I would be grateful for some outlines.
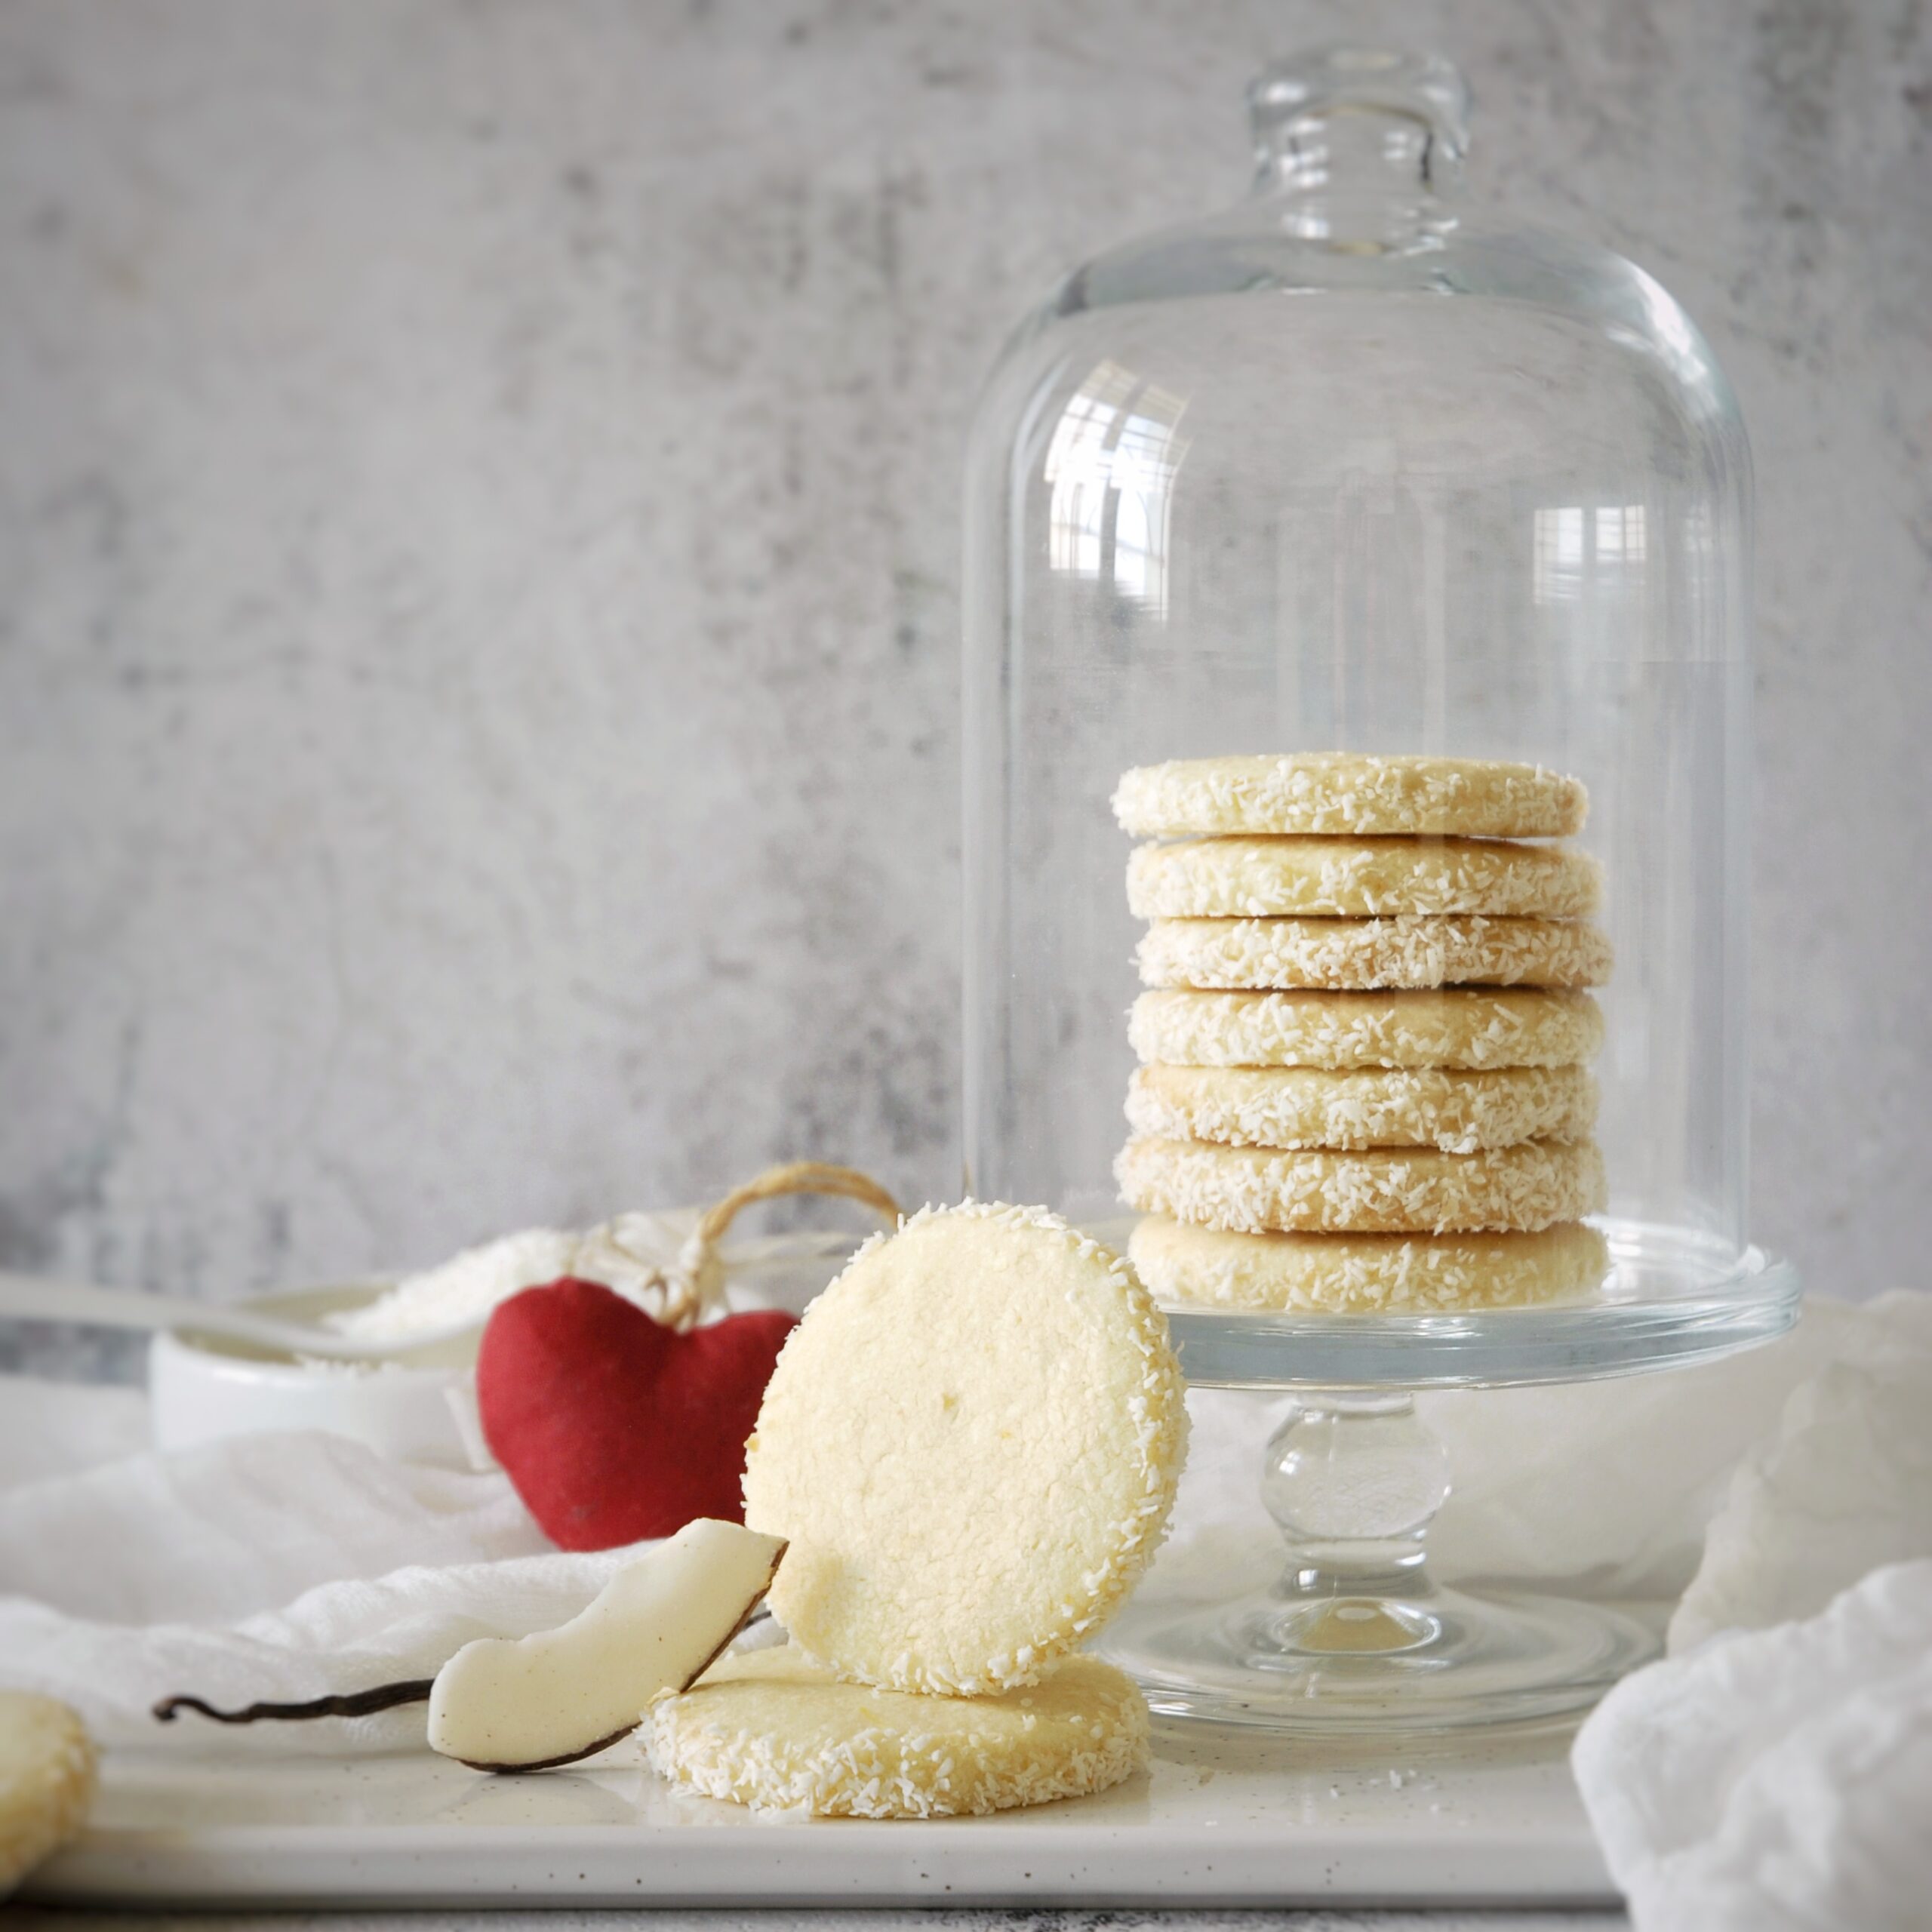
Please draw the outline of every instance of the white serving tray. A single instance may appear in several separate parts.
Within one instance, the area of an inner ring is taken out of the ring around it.
[[[724,1804],[672,1795],[626,1744],[583,1770],[493,1778],[426,1755],[352,1759],[110,1760],[89,1830],[35,1875],[26,1895],[44,1903],[234,1906],[1269,1906],[1398,1904],[1606,1905],[1617,1899],[1571,1783],[1564,1733],[1357,1751],[1191,1727],[1158,1730],[1152,1774],[1098,1798],[987,1818],[893,1823],[758,1817]]]

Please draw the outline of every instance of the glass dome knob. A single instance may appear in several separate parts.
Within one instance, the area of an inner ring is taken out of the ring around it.
[[[1349,46],[1332,46],[1293,54],[1265,68],[1250,85],[1248,99],[1260,189],[1342,195],[1420,190],[1439,195],[1453,192],[1460,183],[1468,136],[1469,89],[1459,69],[1441,56]]]

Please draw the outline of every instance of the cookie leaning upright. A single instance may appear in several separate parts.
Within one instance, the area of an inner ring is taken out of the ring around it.
[[[894,1235],[874,1237],[809,1309],[781,1354],[748,1449],[745,1491],[746,1524],[790,1540],[769,1601],[798,1645],[842,1676],[899,1690],[968,1696],[1031,1684],[1104,1622],[1132,1588],[1164,1534],[1186,1449],[1184,1386],[1161,1312],[1124,1262],[1045,1210],[971,1202],[914,1215]]]

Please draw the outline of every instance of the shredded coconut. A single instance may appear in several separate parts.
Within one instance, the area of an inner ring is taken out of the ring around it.
[[[483,1324],[499,1303],[523,1289],[552,1281],[571,1273],[580,1238],[570,1232],[539,1228],[517,1232],[464,1251],[438,1266],[406,1277],[371,1303],[330,1316],[329,1324],[358,1339],[406,1346],[414,1337]]]

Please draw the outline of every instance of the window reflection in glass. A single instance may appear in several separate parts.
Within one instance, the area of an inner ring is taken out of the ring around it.
[[[1063,408],[1048,445],[1044,474],[1049,487],[1049,563],[1053,571],[1111,583],[1118,593],[1164,614],[1166,608],[1172,484],[1186,445],[1176,434],[1186,401],[1109,360],[1097,365]]]
[[[1639,505],[1539,506],[1533,514],[1533,592],[1536,603],[1546,605],[1576,601],[1586,587],[1601,576],[1641,568],[1645,560],[1647,538],[1644,506]]]

